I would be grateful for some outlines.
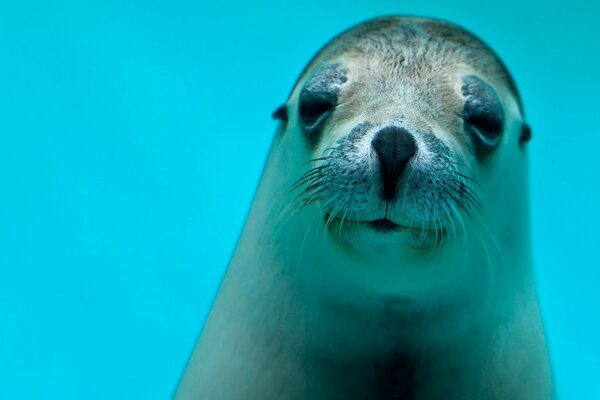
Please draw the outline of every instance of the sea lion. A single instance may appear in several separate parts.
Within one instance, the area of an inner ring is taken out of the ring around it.
[[[476,36],[450,23],[423,18],[395,16],[369,20],[337,36],[316,54],[301,75],[286,103],[273,114],[280,122],[247,222],[199,341],[176,393],[176,399],[247,400],[493,399],[538,400],[554,398],[550,365],[538,306],[531,257],[528,206],[526,145],[531,135],[515,83],[497,55]]]

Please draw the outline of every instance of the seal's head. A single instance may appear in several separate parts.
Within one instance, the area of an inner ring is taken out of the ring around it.
[[[385,17],[364,23],[340,35],[320,50],[303,72],[286,103],[273,114],[283,122],[277,140],[294,144],[287,158],[305,162],[304,174],[294,175],[289,183],[301,193],[299,199],[304,207],[316,206],[327,229],[345,245],[353,247],[370,243],[378,248],[406,246],[423,249],[442,246],[447,237],[455,235],[473,215],[489,210],[491,204],[498,200],[511,202],[510,198],[494,199],[489,197],[509,195],[493,187],[497,173],[510,182],[512,175],[523,174],[522,165],[514,160],[524,157],[523,145],[529,138],[529,129],[523,121],[521,104],[513,80],[500,60],[482,41],[457,26],[437,20],[401,17]]]

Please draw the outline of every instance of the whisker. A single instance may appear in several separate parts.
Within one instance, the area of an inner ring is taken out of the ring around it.
[[[326,176],[326,174],[322,173],[322,170],[318,169],[320,170],[312,170],[307,172],[292,185],[289,191],[293,191],[297,189],[301,186],[309,182],[314,179],[320,178]]]
[[[300,165],[305,165],[312,162],[324,161],[329,160],[333,158],[332,155],[327,155],[325,156],[311,159],[304,162]]]

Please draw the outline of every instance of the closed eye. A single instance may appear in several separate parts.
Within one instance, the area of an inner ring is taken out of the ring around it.
[[[474,113],[466,118],[466,123],[478,129],[485,135],[489,137],[494,137],[502,132],[503,125],[503,121],[500,115],[496,113]]]
[[[323,115],[335,108],[337,101],[337,94],[325,92],[321,93],[307,92],[303,91],[300,97],[299,110],[299,115],[303,123],[309,126],[314,125],[319,119]]]
[[[471,75],[463,78],[463,82],[462,93],[466,98],[462,113],[465,132],[470,135],[474,142],[477,156],[480,158],[488,154],[498,146],[504,129],[504,122],[505,116],[502,104],[494,89],[488,84],[476,76]]]
[[[298,112],[301,125],[308,139],[315,144],[320,134],[324,123],[333,112],[338,103],[340,93],[342,86],[347,80],[348,71],[339,64],[333,64],[322,67],[304,84],[299,96]]]

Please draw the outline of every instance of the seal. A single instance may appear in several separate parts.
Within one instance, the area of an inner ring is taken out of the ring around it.
[[[537,299],[530,246],[527,185],[527,143],[531,137],[515,82],[497,55],[476,36],[450,23],[424,18],[395,16],[372,19],[340,34],[319,51],[304,70],[285,104],[273,113],[280,122],[245,227],[200,338],[176,392],[176,399],[249,400],[345,399],[446,399],[552,399],[554,395],[550,364]]]

